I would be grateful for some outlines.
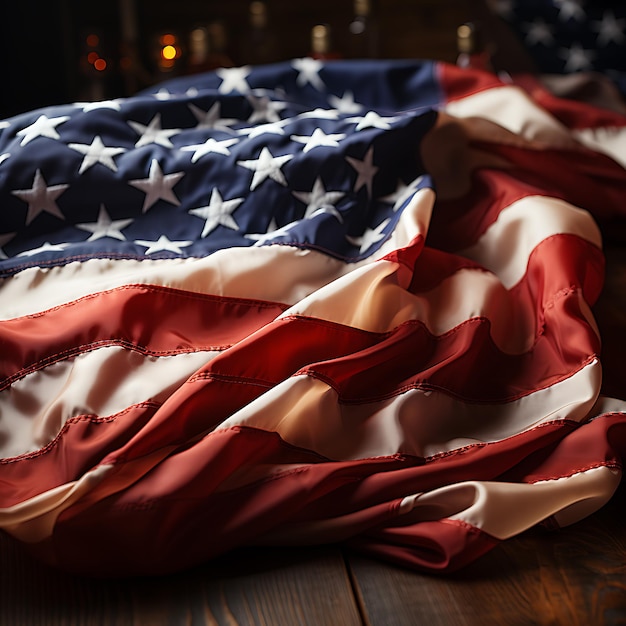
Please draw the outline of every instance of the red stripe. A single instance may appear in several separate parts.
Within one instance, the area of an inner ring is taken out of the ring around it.
[[[379,400],[415,387],[438,388],[459,397],[480,401],[500,402],[514,399],[568,377],[589,362],[599,351],[599,340],[584,318],[575,289],[582,277],[585,298],[591,300],[597,295],[601,281],[601,257],[595,248],[573,236],[558,236],[544,242],[533,254],[525,280],[516,287],[517,305],[534,309],[538,301],[536,324],[541,333],[531,351],[521,355],[505,355],[491,341],[489,320],[472,319],[440,337],[432,336],[420,322],[409,322],[388,333],[372,333],[320,320],[298,317],[268,322],[252,336],[247,336],[210,362],[170,397],[136,437],[117,450],[112,458],[135,458],[160,447],[179,444],[214,427],[269,388],[299,371],[321,378],[336,389],[343,401],[360,402]],[[190,302],[180,291],[146,289],[146,293],[167,295],[168,311],[181,311],[181,321],[191,347],[204,339],[210,318],[201,306],[191,313],[196,325],[186,323],[184,314]],[[131,329],[145,336],[152,330],[163,330],[167,337],[173,337],[177,327],[172,323],[154,324],[154,318],[142,314],[141,321],[148,325],[148,331],[141,333],[141,325],[131,316]],[[234,312],[275,313],[255,303],[249,306],[233,301]],[[28,318],[28,322],[41,322],[46,330],[58,323],[55,314],[65,309],[61,307],[53,312],[52,323],[43,315]],[[223,319],[241,319],[228,309],[228,302],[220,298],[219,304]],[[72,309],[81,327],[92,317],[77,306]],[[31,326],[30,344],[38,343],[38,330]],[[249,332],[251,323],[246,320],[245,328],[235,328],[242,334]],[[157,331],[150,336],[162,350]],[[213,299],[200,299],[200,303],[214,304]],[[104,446],[102,456],[114,451]],[[156,351],[155,344],[150,342],[147,349]],[[91,306],[92,298],[82,301]],[[121,314],[109,315],[121,320]]]
[[[321,378],[336,389],[344,402],[376,401],[416,387],[441,389],[456,396],[476,401],[502,402],[515,399],[565,379],[586,365],[599,350],[599,340],[587,323],[582,321],[577,294],[573,293],[554,302],[546,311],[543,332],[530,352],[520,355],[508,355],[500,352],[490,339],[488,321],[479,319],[469,321],[439,338],[431,336],[420,323],[403,324],[391,333],[379,335],[306,318],[290,318],[274,322],[219,356],[194,375],[169,398],[137,437],[112,455],[111,459],[136,458],[156,448],[180,444],[213,428],[274,385],[298,371]]]
[[[581,311],[577,287],[581,288],[584,299],[589,303],[595,302],[601,290],[604,264],[601,252],[597,247],[575,236],[559,235],[542,242],[532,253],[524,279],[511,291],[511,298],[517,308],[533,312],[538,334],[534,345],[528,353],[520,355],[508,355],[501,352],[491,339],[489,319],[468,320],[442,336],[435,337],[419,322],[405,323],[394,331],[380,336],[380,340],[370,346],[354,346],[350,356],[304,367],[302,371],[321,378],[336,388],[343,401],[374,401],[397,394],[408,388],[419,387],[442,389],[469,400],[501,402],[514,399],[568,377],[598,355],[600,348],[599,339]],[[429,255],[425,254],[417,262],[412,289],[417,292],[426,286],[421,281],[424,275],[427,282],[442,271],[441,265],[430,262]]]
[[[543,333],[530,351],[521,355],[509,355],[501,352],[491,339],[489,321],[481,318],[472,319],[456,327],[454,331],[438,337],[431,335],[421,323],[406,323],[372,347],[366,348],[352,356],[305,367],[302,372],[320,378],[337,390],[341,401],[363,403],[387,399],[413,388],[443,391],[466,401],[500,403],[515,400],[566,379],[592,361],[599,352],[599,340],[590,326],[582,321],[577,294],[572,294],[558,301],[546,312]]]
[[[76,336],[92,331],[93,319],[105,309],[100,332],[105,341],[113,319],[122,329],[119,335],[145,338],[132,344],[152,353],[180,350],[181,332],[186,333],[186,350],[207,348],[200,342],[242,336],[238,345],[215,359],[155,412],[155,407],[131,407],[125,415],[134,415],[136,426],[117,415],[109,421],[82,415],[70,421],[55,441],[39,453],[1,467],[3,482],[15,485],[15,491],[6,491],[5,505],[76,478],[105,457],[117,462],[147,455],[160,448],[167,450],[215,427],[229,415],[299,369],[330,382],[347,402],[380,398],[418,384],[439,387],[462,397],[495,401],[514,398],[571,375],[598,352],[598,340],[583,318],[575,292],[553,301],[564,288],[582,283],[585,297],[592,302],[601,284],[601,256],[595,247],[573,236],[556,236],[543,243],[532,253],[526,278],[516,287],[518,303],[541,302],[538,321],[544,330],[531,353],[519,356],[502,355],[490,340],[487,320],[470,320],[440,338],[432,337],[419,322],[401,325],[394,333],[370,333],[323,321],[304,318],[289,318],[271,322],[282,309],[280,305],[201,296],[176,290],[146,286],[114,290],[39,314],[3,323],[4,328],[20,329],[32,355],[36,347],[43,347],[33,361],[42,363],[42,354],[60,354],[60,345],[71,352]],[[429,274],[419,263],[429,261],[427,248],[417,260],[414,288],[423,287],[418,277]],[[20,338],[18,333],[7,332],[5,346]],[[506,373],[523,373],[513,387]],[[146,315],[145,310],[161,310],[162,316]],[[40,477],[34,487],[31,483],[34,471]],[[252,338],[249,333],[262,327]],[[431,273],[440,266],[430,265]]]
[[[586,302],[592,303],[596,301],[602,288],[605,265],[603,253],[595,244],[570,234],[559,234],[546,239],[538,244],[529,256],[526,272],[520,281],[509,290],[511,300],[516,302],[518,309],[534,313],[536,324],[541,322],[545,305],[564,289],[581,285]],[[463,257],[426,247],[416,263],[412,281],[408,289],[411,293],[418,294],[430,291],[462,269],[481,269],[480,265]]]
[[[459,68],[453,64],[445,63],[437,63],[436,66],[438,81],[443,92],[445,101],[449,102],[461,99],[476,93],[484,91],[493,88],[501,87],[505,84],[493,73],[471,68]]]
[[[487,324],[480,320],[465,324],[461,331],[445,336],[437,346],[420,325],[405,325],[372,349],[363,348],[357,357],[340,358],[304,368],[310,375],[319,376],[337,388],[343,401],[363,402],[397,394],[410,387],[440,388],[456,395],[482,401],[501,401],[520,396],[568,377],[575,368],[585,365],[584,336],[576,319],[569,326],[561,311],[556,317],[558,327],[570,340],[569,354],[563,347],[563,340],[542,339],[532,353],[517,358],[499,353],[489,341]],[[103,463],[120,463],[152,454],[156,450],[169,450],[211,430],[239,408],[244,406],[265,391],[273,383],[240,376],[247,363],[260,368],[268,359],[251,359],[252,351],[238,351],[235,366],[239,365],[231,378],[226,374],[223,364],[215,372],[207,371],[185,384],[157,410],[155,405],[139,405],[109,419],[99,420],[89,416],[78,417],[69,421],[55,440],[38,453],[23,456],[13,462],[0,464],[1,481],[15,486],[13,491],[5,490],[2,494],[2,506],[9,506],[24,497],[77,478],[94,464]],[[288,340],[306,333],[319,344],[321,337],[312,326],[305,331],[300,320],[290,320],[279,326],[283,337],[266,336],[269,344],[278,339]],[[334,347],[354,334],[328,334],[327,342]],[[263,376],[277,375],[283,362],[279,362]],[[510,371],[520,372],[519,379],[513,387],[509,378]]]
[[[391,562],[404,567],[431,572],[442,572],[451,573],[474,561],[498,545],[499,540],[470,525],[451,520],[425,521],[407,528],[403,527],[390,529],[384,528],[377,529],[362,536],[358,536],[348,542],[349,546],[369,556]]]
[[[541,82],[538,77],[528,74],[518,74],[513,77],[513,85],[520,88],[528,94],[529,98],[537,104],[539,108],[544,109],[553,115],[563,124],[571,129],[621,127],[626,126],[626,119],[623,114],[598,107],[586,102],[557,97],[551,93]],[[489,89],[507,86],[511,83],[504,83],[494,74],[474,68],[460,68],[452,64],[438,63],[437,68],[439,82],[447,102],[458,100]]]
[[[598,419],[582,426],[568,422],[553,422],[493,444],[479,444],[435,457],[425,464],[423,459],[398,455],[370,460],[328,463],[306,451],[289,446],[274,433],[245,428],[216,432],[164,459],[142,480],[120,493],[96,502],[91,497],[91,506],[76,505],[59,516],[52,541],[38,547],[43,553],[53,554],[56,565],[91,574],[138,574],[171,571],[210,559],[236,546],[248,544],[267,532],[279,537],[281,527],[314,519],[327,519],[369,509],[371,528],[379,527],[384,518],[393,522],[397,498],[465,480],[497,480],[511,475],[520,463],[528,475],[528,463],[549,459],[566,476],[580,468],[602,465],[626,449],[626,426],[622,415]],[[453,548],[464,541],[462,531],[455,540],[442,538],[438,522],[427,522],[392,531],[397,548],[385,553],[404,565],[433,567],[432,558],[422,552],[429,537],[441,545],[440,568],[447,571],[477,556],[489,547],[489,541],[464,556],[466,550]],[[238,485],[253,467],[284,467],[299,463],[307,464],[224,492],[219,489],[233,477]],[[596,442],[593,446],[576,448],[577,456],[569,455],[567,441],[573,435],[581,442],[585,437]],[[378,534],[365,541],[365,547],[375,552]],[[361,520],[359,532],[364,532],[365,520]],[[465,528],[471,535],[478,534],[470,527]],[[389,502],[386,511],[378,506]]]
[[[510,173],[524,183],[543,187],[544,195],[563,198],[575,206],[589,210],[597,219],[607,219],[625,216],[624,189],[626,182],[626,169],[606,155],[586,149],[575,151],[548,149],[532,150],[492,143],[476,144],[481,148],[503,157],[515,166]]]
[[[563,199],[564,194],[552,189],[550,195],[545,192],[545,181],[521,179],[508,170],[478,170],[473,173],[471,190],[462,197],[449,200],[437,200],[429,227],[428,242],[430,246],[449,251],[454,251],[472,246],[498,218],[501,212],[517,201],[530,196],[546,196]],[[491,152],[491,146],[487,145],[485,149]]]
[[[518,398],[567,378],[589,363],[599,351],[599,341],[593,329],[583,318],[577,293],[572,291],[548,303],[541,325],[541,333],[531,351],[521,355],[505,355],[492,343],[488,319],[469,320],[441,337],[432,336],[419,321],[406,323],[389,333],[371,333],[311,318],[285,318],[270,324],[218,356],[197,372],[168,399],[137,442],[132,442],[120,453],[134,457],[147,446],[183,443],[188,437],[212,428],[271,387],[299,371],[320,378],[336,389],[343,402],[364,402],[380,400],[414,387],[442,389],[455,396],[475,401],[503,402]]]
[[[46,491],[75,480],[100,463],[106,454],[120,448],[149,422],[159,406],[153,403],[144,403],[129,408],[115,415],[104,418],[92,415],[81,415],[68,420],[55,439],[39,450],[10,459],[0,459],[0,508],[12,506]]]
[[[37,314],[0,322],[0,344],[2,348],[2,361],[0,365],[0,389],[5,388],[20,377],[58,361],[104,346],[119,345],[144,354],[165,355],[208,350],[221,350],[247,336],[279,315],[286,307],[278,303],[211,296],[151,285],[130,285],[90,295]]]
[[[524,459],[508,472],[503,475],[502,480],[531,483],[565,477],[577,472],[601,466],[623,468],[622,458],[626,450],[626,416],[622,413],[605,414],[585,424],[557,443],[550,451],[538,451]]]

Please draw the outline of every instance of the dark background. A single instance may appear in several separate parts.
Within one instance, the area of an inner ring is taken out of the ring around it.
[[[141,76],[128,81],[120,69],[122,34],[120,8],[122,0],[103,0],[96,2],[81,0],[12,0],[3,7],[0,30],[3,79],[0,91],[0,118],[48,105],[74,101],[120,97],[185,70],[185,51],[190,31],[196,26],[220,20],[228,33],[228,53],[235,65],[254,62],[251,58],[242,58],[240,52],[247,36],[249,0],[133,0],[137,29],[136,52],[142,66]],[[373,7],[373,18],[379,33],[378,56],[382,58],[434,58],[451,61],[456,58],[456,27],[471,16],[466,0],[379,0]],[[325,23],[330,26],[334,51],[348,58],[347,42],[348,28],[353,12],[352,0],[268,0],[269,26],[275,41],[275,61],[304,56],[310,52],[310,36],[313,25]],[[155,37],[165,31],[177,34],[184,54],[171,72],[160,72],[155,64]],[[91,32],[98,33],[101,43],[97,51],[108,61],[107,70],[96,77],[85,62],[85,36]]]

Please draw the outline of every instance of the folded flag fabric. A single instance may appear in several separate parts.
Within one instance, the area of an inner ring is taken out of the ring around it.
[[[527,51],[541,74],[568,74],[582,72],[592,72],[605,75],[621,90],[622,94],[626,94],[626,4],[617,0],[604,0],[600,2],[587,2],[581,0],[488,0],[489,7],[511,28],[511,36],[517,38]]]
[[[626,118],[610,112],[553,97],[540,87],[501,82],[495,75],[430,61],[331,61],[304,58],[266,66],[233,68],[173,79],[133,97],[44,108],[0,121],[0,527],[38,557],[58,567],[94,576],[173,572],[242,546],[340,542],[378,557],[427,571],[453,571],[536,523],[561,527],[601,508],[618,487],[626,445],[626,402],[602,395],[601,339],[591,308],[601,292],[605,272],[600,224],[625,217]]]

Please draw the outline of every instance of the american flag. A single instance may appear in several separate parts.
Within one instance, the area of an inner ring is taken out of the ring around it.
[[[622,92],[626,95],[626,4],[621,0],[487,0],[493,11],[509,25],[513,34],[528,52],[541,74],[567,74],[583,72],[593,72],[608,76]]]
[[[44,108],[0,121],[0,527],[42,559],[64,569],[95,575],[161,573],[188,567],[238,547],[342,542],[368,554],[426,571],[451,571],[477,558],[498,543],[536,524],[564,525],[588,515],[609,499],[620,481],[622,456],[626,451],[626,402],[602,396],[601,339],[591,309],[602,288],[604,267],[599,221],[624,217],[626,119],[614,113],[555,98],[538,85],[529,90],[482,72],[431,61],[331,61],[303,58],[265,66],[233,68],[173,79],[133,97]]]

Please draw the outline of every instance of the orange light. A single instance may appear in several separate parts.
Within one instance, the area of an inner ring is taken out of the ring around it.
[[[94,68],[99,71],[103,71],[106,69],[107,65],[106,61],[102,58],[98,58],[94,63]]]
[[[93,65],[98,60],[99,56],[97,52],[93,51],[87,55],[87,59],[89,63]]]
[[[167,60],[172,60],[176,58],[177,56],[177,49],[172,45],[166,45],[162,48],[161,53],[162,57]]]
[[[87,45],[91,47],[97,47],[99,43],[99,39],[98,35],[92,33],[87,36],[86,41]]]
[[[167,34],[161,35],[161,41],[162,45],[167,46],[173,46],[176,42],[176,37],[172,34]]]

